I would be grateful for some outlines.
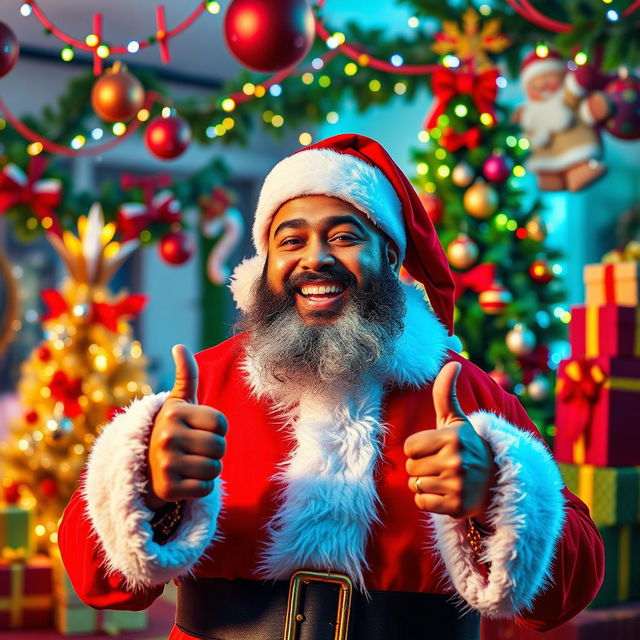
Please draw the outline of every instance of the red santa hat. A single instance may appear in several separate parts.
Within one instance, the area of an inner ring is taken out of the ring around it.
[[[259,198],[253,228],[253,241],[258,255],[238,266],[232,278],[231,287],[235,299],[241,309],[247,308],[249,290],[257,274],[262,272],[267,252],[270,225],[278,209],[290,199],[307,195],[330,195],[346,201],[367,215],[369,219],[395,242],[404,266],[413,278],[423,284],[434,312],[453,335],[454,286],[447,259],[432,222],[410,181],[381,145],[368,137],[356,134],[342,134],[324,140],[304,148],[279,162],[266,177]]]
[[[520,68],[521,83],[525,86],[533,78],[541,74],[551,72],[566,71],[566,63],[557,51],[546,46],[538,46],[523,59]]]

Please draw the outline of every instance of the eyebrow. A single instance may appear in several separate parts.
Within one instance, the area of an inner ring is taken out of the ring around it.
[[[336,216],[332,216],[327,219],[328,225],[332,227],[342,224],[351,224],[355,226],[365,235],[367,232],[363,224],[353,215],[338,215]],[[303,218],[294,218],[283,222],[277,227],[274,233],[274,237],[283,230],[287,228],[292,228],[297,229],[308,226],[307,220]]]

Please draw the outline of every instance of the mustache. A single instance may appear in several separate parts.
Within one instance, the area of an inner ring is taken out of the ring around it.
[[[317,272],[305,272],[295,275],[288,279],[284,286],[286,292],[292,294],[303,285],[328,280],[341,284],[346,288],[351,287],[355,287],[357,283],[355,276],[343,267],[339,266],[332,266]]]

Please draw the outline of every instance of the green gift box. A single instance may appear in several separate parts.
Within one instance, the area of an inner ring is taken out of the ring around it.
[[[54,620],[56,629],[60,634],[65,635],[87,634],[96,632],[98,628],[98,611],[82,604],[74,606],[69,606],[62,602],[56,602],[54,610]]]
[[[36,549],[35,526],[35,507],[26,508],[22,506],[11,504],[0,504],[0,557],[10,561],[22,561],[27,560],[35,554]]]
[[[640,524],[600,528],[605,548],[605,575],[603,584],[598,594],[590,606],[593,608],[604,607],[617,603],[640,599]]]
[[[600,527],[640,523],[640,467],[597,467],[593,465],[581,464],[569,464],[559,463],[559,467],[564,479],[567,488],[581,499],[589,508],[592,519]]]

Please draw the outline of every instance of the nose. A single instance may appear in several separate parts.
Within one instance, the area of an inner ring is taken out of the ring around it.
[[[325,267],[335,265],[335,258],[332,253],[331,245],[318,239],[309,241],[305,247],[302,255],[300,259],[300,265],[301,269],[318,271]]]

